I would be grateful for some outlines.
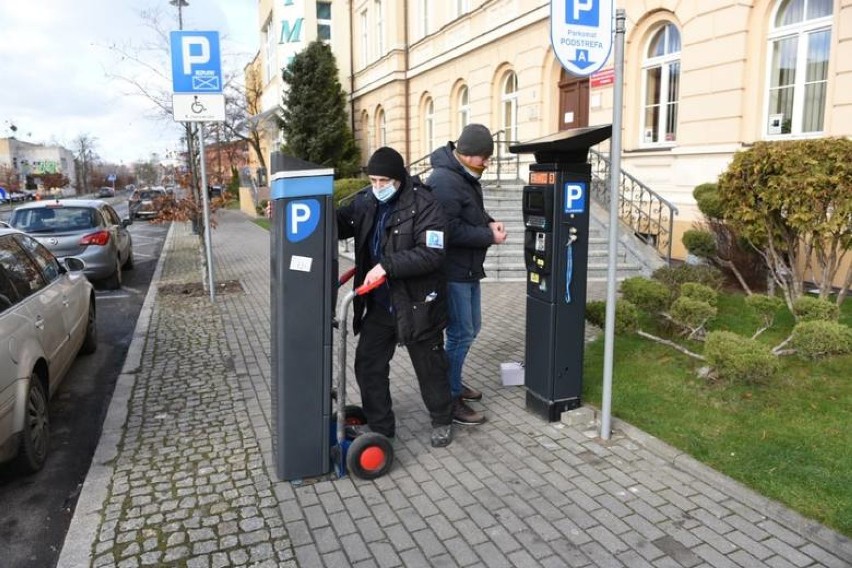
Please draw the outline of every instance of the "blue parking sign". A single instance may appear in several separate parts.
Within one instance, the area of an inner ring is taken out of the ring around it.
[[[173,93],[222,93],[222,86],[221,60],[218,31],[171,31],[170,36],[173,85]]]

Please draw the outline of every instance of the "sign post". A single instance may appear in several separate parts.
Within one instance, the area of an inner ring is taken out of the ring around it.
[[[218,31],[181,31],[170,32],[170,39],[173,86],[173,112],[175,120],[181,122],[199,122],[199,148],[201,176],[200,183],[200,191],[203,205],[204,235],[210,299],[215,300],[215,286],[212,257],[209,196],[207,190],[207,183],[204,144],[204,122],[220,122],[225,120],[225,105],[222,90],[222,75]]]
[[[614,90],[614,102],[610,164],[610,200],[608,246],[608,256],[603,387],[601,409],[601,439],[608,440],[611,435],[611,400],[616,291],[616,261],[618,238],[618,185],[620,172],[623,84],[623,50],[625,11],[618,8],[616,18],[616,38],[613,42],[613,0],[551,0],[551,42],[555,54],[566,71],[578,76],[589,76],[604,67],[615,43]]]

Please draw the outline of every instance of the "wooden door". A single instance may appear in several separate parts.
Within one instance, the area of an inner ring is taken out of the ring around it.
[[[585,77],[575,77],[562,70],[559,85],[559,95],[560,99],[558,123],[559,123],[559,131],[589,126],[589,79]]]

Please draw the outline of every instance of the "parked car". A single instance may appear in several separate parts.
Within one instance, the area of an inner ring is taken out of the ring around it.
[[[34,237],[60,259],[67,257],[78,257],[84,264],[84,272],[91,281],[103,281],[108,290],[121,288],[123,270],[132,269],[134,261],[133,257],[132,238],[127,228],[132,223],[131,219],[121,219],[109,204],[100,200],[67,199],[40,201],[24,204],[15,209],[9,220],[10,225]]]
[[[39,470],[45,463],[49,446],[49,422],[48,401],[70,368],[78,353],[93,353],[97,347],[96,304],[93,288],[82,272],[83,261],[70,257],[61,262],[35,239],[16,230],[0,227],[0,462],[14,460],[21,471],[30,472]]]
[[[165,205],[168,196],[164,188],[145,188],[134,190],[129,199],[129,210],[131,219],[142,218],[151,219],[156,218],[161,210]]]
[[[111,187],[104,186],[100,188],[97,192],[96,196],[99,198],[106,198],[115,196],[115,190]]]

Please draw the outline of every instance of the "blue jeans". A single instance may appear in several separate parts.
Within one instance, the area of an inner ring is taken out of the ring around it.
[[[448,325],[446,329],[445,351],[449,362],[449,373],[451,392],[453,399],[460,397],[462,387],[462,370],[466,357],[473,342],[481,328],[481,296],[480,281],[473,282],[448,282]]]

